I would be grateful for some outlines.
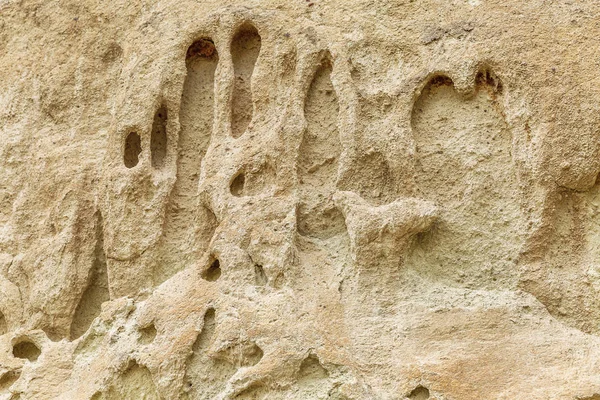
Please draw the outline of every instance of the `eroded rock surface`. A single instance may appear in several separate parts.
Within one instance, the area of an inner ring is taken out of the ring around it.
[[[163,1],[157,2],[0,0],[0,399],[348,399],[475,400],[488,399],[599,399],[600,391],[600,189],[596,182],[600,167],[599,4],[592,2],[489,0],[359,0]]]

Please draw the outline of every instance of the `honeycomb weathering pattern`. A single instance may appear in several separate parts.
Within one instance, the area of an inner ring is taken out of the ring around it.
[[[597,71],[600,6],[594,2],[519,2],[515,0],[407,1],[165,1],[150,3],[57,0],[53,2],[0,2],[0,224],[0,399],[461,399],[600,399],[598,356],[600,352],[600,230],[598,173],[600,169],[600,89]]]

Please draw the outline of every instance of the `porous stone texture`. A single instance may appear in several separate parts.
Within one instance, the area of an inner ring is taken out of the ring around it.
[[[0,399],[280,399],[405,399],[418,400],[546,399],[600,400],[600,186],[595,184],[600,168],[600,6],[596,1],[490,0],[138,0],[0,0]]]

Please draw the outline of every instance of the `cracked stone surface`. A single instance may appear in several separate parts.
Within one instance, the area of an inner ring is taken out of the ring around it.
[[[52,399],[113,400],[125,399],[358,400],[600,399],[600,184],[595,184],[600,170],[600,5],[594,2],[490,0],[249,0],[74,1],[0,0],[0,400]]]

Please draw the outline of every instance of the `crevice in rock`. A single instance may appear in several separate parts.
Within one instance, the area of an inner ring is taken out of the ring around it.
[[[132,168],[136,166],[139,162],[139,156],[142,150],[141,145],[141,139],[138,133],[134,132],[130,132],[127,136],[125,140],[124,149],[124,165],[128,168]]]
[[[252,366],[256,365],[263,358],[264,354],[263,350],[255,343],[250,343],[242,347],[241,356],[240,365],[245,367]]]
[[[70,340],[75,340],[84,334],[89,328],[96,317],[100,314],[101,310],[102,304],[110,299],[106,257],[104,250],[104,242],[103,219],[100,211],[96,211],[96,244],[94,252],[94,262],[89,277],[87,287],[83,294],[75,311],[70,329]]]
[[[1,311],[0,314],[0,335],[3,335],[7,333],[8,331],[8,327],[6,319],[3,313]]]
[[[19,379],[21,375],[19,371],[6,371],[0,378],[0,394],[4,391],[8,391],[11,386]]]
[[[215,259],[210,265],[202,274],[202,278],[210,282],[213,282],[219,279],[221,275],[221,271],[219,259]]]
[[[265,272],[263,267],[261,265],[255,264],[255,285],[258,286],[265,286],[268,282],[268,278]]]
[[[208,347],[213,336],[215,332],[216,324],[216,320],[215,309],[211,307],[206,310],[203,320],[203,324],[202,329],[196,340],[193,345],[192,349],[194,352],[205,351]]]
[[[167,107],[163,104],[157,111],[155,114],[152,127],[150,142],[151,158],[151,163],[152,167],[159,169],[163,167],[165,162],[165,158],[167,153]]]

